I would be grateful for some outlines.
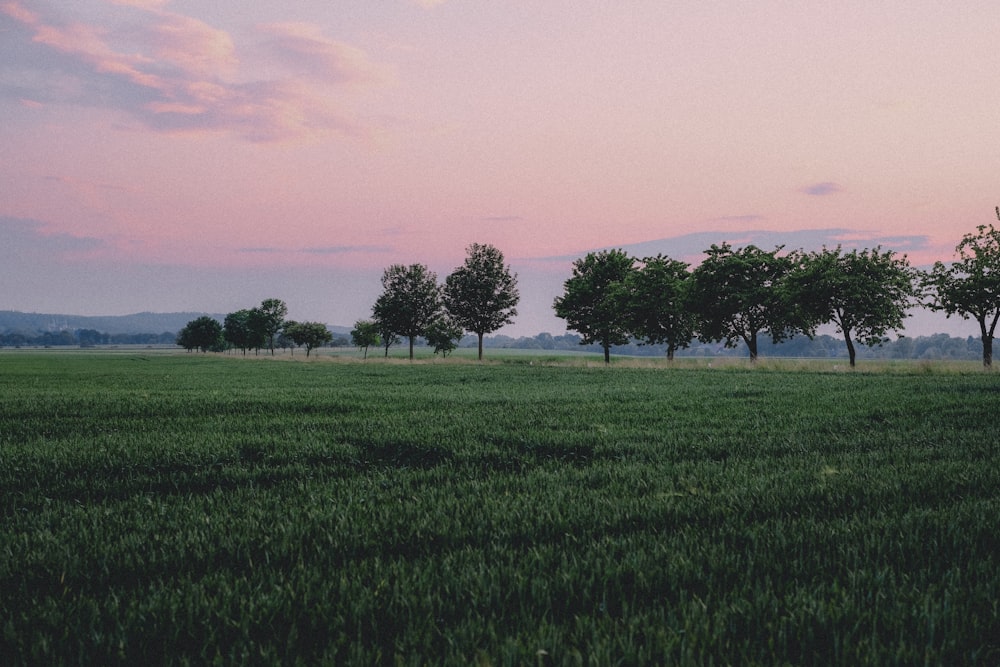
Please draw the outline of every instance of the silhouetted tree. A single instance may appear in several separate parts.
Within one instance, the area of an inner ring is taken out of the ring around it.
[[[492,245],[471,244],[467,249],[467,257],[463,265],[457,268],[446,278],[443,290],[444,305],[457,325],[478,335],[478,358],[482,360],[483,354],[482,340],[485,333],[491,333],[505,325],[513,322],[519,297],[516,274],[512,274],[509,266],[504,265],[504,255]]]

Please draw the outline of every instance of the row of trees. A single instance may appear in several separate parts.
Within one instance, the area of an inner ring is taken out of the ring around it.
[[[191,321],[177,334],[176,343],[188,350],[199,349],[203,352],[230,349],[240,349],[244,355],[250,350],[268,349],[273,356],[276,345],[286,346],[290,344],[305,347],[308,357],[312,350],[331,341],[333,336],[325,324],[317,322],[299,322],[285,319],[288,307],[281,299],[266,299],[257,307],[229,313],[221,324],[212,317],[204,316]]]
[[[909,308],[919,304],[954,315],[975,319],[980,324],[984,366],[991,366],[993,337],[1000,314],[1000,232],[990,225],[965,236],[956,248],[959,260],[948,265],[938,261],[929,273],[912,269],[906,256],[879,248],[846,252],[840,247],[813,252],[795,251],[784,253],[782,245],[769,252],[752,245],[737,249],[725,243],[711,246],[703,263],[691,270],[688,264],[661,255],[637,259],[620,250],[596,252],[574,262],[572,276],[564,283],[564,294],[554,301],[555,314],[567,321],[567,328],[582,334],[582,344],[599,343],[608,363],[612,346],[626,344],[632,339],[666,346],[668,359],[696,338],[704,342],[720,341],[729,347],[745,342],[752,361],[758,357],[758,340],[765,335],[775,344],[798,334],[814,337],[819,326],[834,325],[845,341],[851,366],[856,364],[856,342],[874,346],[885,340],[886,332],[901,329]]]
[[[175,342],[176,336],[173,332],[153,333],[121,333],[111,334],[93,329],[64,329],[57,331],[7,331],[0,334],[0,346],[18,347],[23,346],[76,346],[87,347],[99,345],[169,345]]]
[[[422,264],[392,265],[385,270],[381,279],[383,291],[373,306],[371,320],[358,321],[351,333],[354,343],[366,350],[369,346],[381,344],[388,354],[389,347],[404,337],[409,341],[409,358],[413,358],[415,340],[422,336],[438,352],[446,355],[457,346],[466,330],[478,336],[478,359],[483,358],[483,336],[513,322],[519,297],[516,276],[505,263],[503,253],[492,245],[472,244],[467,249],[467,256],[463,264],[447,276],[443,284],[438,284],[436,274]]]

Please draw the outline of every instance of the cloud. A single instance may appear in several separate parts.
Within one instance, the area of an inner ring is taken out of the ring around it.
[[[808,195],[815,196],[824,196],[839,193],[843,191],[843,188],[838,184],[834,182],[820,182],[800,188],[800,191]]]
[[[728,223],[732,222],[741,223],[759,222],[765,219],[763,216],[755,214],[748,214],[744,215],[724,216],[711,219],[710,222],[723,222]]]
[[[50,262],[54,256],[63,257],[99,250],[107,247],[103,240],[91,237],[79,237],[66,234],[50,234],[45,232],[44,224],[37,220],[0,216],[0,258],[5,264],[14,260],[29,264],[40,258]]]
[[[300,252],[316,254],[348,254],[352,253],[379,254],[393,251],[393,247],[385,245],[361,245],[349,246],[333,246],[305,248]]]
[[[481,218],[482,221],[487,222],[515,222],[522,221],[524,217],[517,215],[503,215],[501,216],[489,216]]]
[[[20,0],[0,3],[0,15],[12,20],[11,38],[20,42],[5,45],[19,54],[16,70],[5,73],[6,82],[0,83],[0,95],[39,104],[65,103],[118,109],[157,132],[230,132],[254,142],[280,141],[331,133],[367,139],[374,130],[350,113],[337,91],[341,86],[382,83],[390,79],[389,70],[372,62],[362,50],[324,37],[316,26],[299,23],[263,25],[260,32],[269,38],[265,46],[288,70],[266,80],[244,71],[232,36],[197,19],[161,9],[166,3],[147,0],[120,0],[116,3],[141,17],[131,28],[111,31],[97,25],[60,21],[31,10]]]
[[[391,78],[389,70],[385,67],[373,63],[363,51],[347,44],[326,38],[318,26],[306,23],[291,22],[260,25],[259,30],[271,37],[268,44],[274,54],[289,66],[318,80],[334,83],[383,83]]]
[[[444,4],[447,0],[413,0],[414,4],[416,4],[425,9],[432,9],[436,7]]]

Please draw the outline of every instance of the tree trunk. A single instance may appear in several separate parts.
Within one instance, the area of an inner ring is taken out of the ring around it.
[[[757,332],[752,332],[748,339],[746,341],[748,348],[750,356],[750,362],[755,363],[758,357],[757,338]]]
[[[675,350],[673,345],[672,344],[668,344],[667,353],[667,358],[668,362],[672,362],[674,359],[674,354]]]
[[[409,359],[412,361],[414,357],[414,350],[415,336],[409,336]]]
[[[979,320],[981,331],[981,337],[983,352],[982,357],[984,368],[991,368],[992,362],[993,330],[988,330],[986,325],[985,316]],[[994,330],[996,325],[996,319],[994,319],[993,324]]]
[[[849,356],[849,364],[851,368],[854,368],[856,364],[856,351],[855,346],[851,338],[849,330],[844,329],[844,336]]]
[[[605,364],[610,364],[610,345],[606,341],[603,345],[604,357]]]
[[[478,360],[482,362],[483,354],[483,338],[484,332],[476,332],[478,337]]]

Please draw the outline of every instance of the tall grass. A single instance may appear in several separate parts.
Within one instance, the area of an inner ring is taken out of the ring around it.
[[[994,541],[1000,524],[999,377],[957,368],[926,373],[911,367],[851,373],[811,364],[644,367],[641,363],[591,367],[533,359],[523,363],[275,363],[266,359],[181,355],[11,354],[0,357],[0,660],[6,664],[112,663],[495,664],[994,664],[1000,661],[1000,566]]]

